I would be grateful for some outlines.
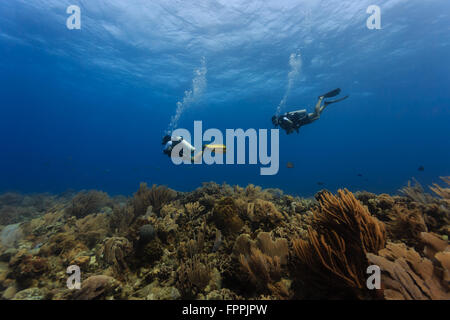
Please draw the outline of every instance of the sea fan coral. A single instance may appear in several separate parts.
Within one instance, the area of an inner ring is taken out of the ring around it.
[[[215,206],[213,211],[212,218],[214,222],[219,229],[225,233],[235,233],[239,231],[244,225],[238,214],[239,210],[234,200],[230,197],[225,197],[217,202]]]
[[[85,244],[87,247],[92,248],[103,241],[103,239],[110,235],[110,227],[109,216],[106,214],[92,214],[80,219],[74,221],[74,225],[72,231],[76,238],[78,240]],[[70,222],[66,223],[70,225]]]
[[[450,204],[450,187],[442,187],[435,183],[434,182],[433,186],[430,186],[430,189],[436,194],[440,197],[441,197],[443,201],[445,201],[449,206]],[[440,177],[446,184],[450,186],[450,176],[446,176],[448,177]]]
[[[146,212],[148,207],[152,206],[154,212],[159,214],[162,207],[176,197],[176,193],[175,191],[164,186],[158,186],[154,185],[149,189],[146,183],[141,183],[139,190],[135,194],[133,200],[134,209],[137,216],[144,215]]]
[[[412,185],[411,181],[408,181],[408,185],[399,190],[401,194],[405,195],[407,197],[411,200],[419,203],[426,204],[433,202],[433,197],[429,194],[425,193],[423,188],[421,184],[415,179],[413,179],[414,185]]]
[[[390,234],[392,239],[402,240],[407,242],[407,244],[414,246],[419,239],[420,233],[428,230],[421,210],[417,208],[408,209],[406,206],[395,205],[389,215],[392,221],[388,225],[388,230]]]
[[[113,212],[110,218],[110,227],[112,231],[119,235],[123,236],[127,233],[129,228],[134,221],[135,217],[132,207],[124,205],[115,205],[113,208]]]
[[[24,250],[20,250],[15,256],[10,259],[9,265],[12,270],[12,277],[16,279],[22,287],[26,287],[30,286],[32,282],[46,271],[49,269],[47,259],[29,254]]]
[[[250,221],[259,224],[264,224],[268,226],[272,227],[282,220],[283,220],[283,216],[277,209],[273,203],[265,200],[257,199],[253,202],[248,203],[247,210],[247,215]]]
[[[93,213],[94,213],[107,203],[110,200],[107,194],[103,192],[92,190],[94,191],[83,191],[77,194],[72,200],[71,206],[66,209],[66,213],[70,216],[74,216],[77,218],[81,218]]]
[[[283,273],[282,266],[287,263],[288,251],[288,243],[286,239],[279,238],[272,240],[270,233],[260,232],[254,242],[248,237],[240,236],[236,241],[234,250],[235,254],[239,254],[239,261],[242,269],[248,276],[251,283],[260,291],[264,291],[268,290],[280,298],[284,298],[288,296],[287,291],[288,291],[280,280]]]
[[[310,281],[311,277],[299,274],[304,281],[318,287],[326,287],[333,292],[329,294],[346,293],[362,299],[361,289],[365,288],[366,271],[369,264],[366,257],[366,253],[371,252],[376,253],[385,246],[386,236],[384,225],[375,218],[371,216],[367,209],[347,190],[339,190],[337,197],[328,192],[321,193],[320,207],[314,211],[314,222],[317,230],[308,229],[309,240],[293,240],[294,255],[301,261],[300,271],[308,270],[314,277],[314,282]]]
[[[184,262],[182,262],[178,271],[178,286],[185,296],[190,297],[194,296],[201,291],[207,286],[210,281],[212,277],[212,269],[211,264],[207,262],[198,255],[196,255],[192,258],[191,258]]]
[[[107,263],[112,264],[116,272],[120,273],[121,271],[129,269],[126,262],[125,258],[132,253],[132,246],[130,242],[126,238],[118,237],[114,237],[110,238],[106,238],[104,241],[102,253]]]
[[[263,253],[260,249],[252,247],[250,250],[250,255],[245,256],[241,255],[239,260],[243,268],[249,276],[251,281],[254,285],[259,287],[262,286],[263,288],[269,284],[278,280],[280,280],[282,272],[281,269],[281,261],[279,256],[271,257]]]
[[[185,207],[186,211],[191,219],[195,218],[205,210],[205,207],[201,205],[198,201],[194,202],[193,202],[185,204]]]

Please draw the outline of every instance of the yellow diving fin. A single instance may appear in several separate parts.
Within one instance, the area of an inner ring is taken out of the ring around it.
[[[203,155],[203,151],[198,152],[196,155],[195,155],[191,157],[191,161],[192,163],[196,163]]]
[[[226,153],[226,147],[225,145],[217,144],[206,144],[205,146],[204,144],[202,151],[199,152],[190,158],[192,163],[196,163],[203,155],[203,152],[206,150],[210,150],[211,152],[218,153],[222,153],[222,154]]]
[[[210,152],[221,153],[226,153],[226,146],[221,144],[207,144],[203,146],[203,150],[208,149],[212,151]]]

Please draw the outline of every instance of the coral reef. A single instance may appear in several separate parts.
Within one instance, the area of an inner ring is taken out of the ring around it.
[[[335,195],[323,189],[311,199],[288,195],[277,189],[265,189],[252,185],[244,187],[208,182],[191,192],[176,192],[164,186],[142,184],[132,197],[114,196],[95,190],[59,195],[23,195],[9,192],[0,196],[0,299],[84,299],[137,299],[141,300],[184,299],[448,299],[450,281],[449,218],[449,188],[433,183],[429,193],[415,180],[400,191],[399,195],[378,194],[340,190]],[[367,269],[373,263],[381,268],[381,290],[370,290],[366,287]],[[67,289],[67,268],[70,264],[80,266],[82,281],[80,290]],[[448,184],[450,179],[444,176],[443,181]]]
[[[132,253],[132,246],[130,242],[126,238],[120,237],[113,237],[111,238],[107,238],[104,240],[102,253],[103,253],[104,258],[107,263],[112,265],[118,274],[120,274],[128,269],[126,261],[125,262],[126,257]]]
[[[368,258],[371,263],[379,266],[382,271],[382,280],[384,295],[385,298],[391,300],[446,300],[450,299],[449,284],[448,280],[450,251],[442,251],[437,254],[440,259],[437,259],[435,263],[428,259],[419,255],[414,249],[407,247],[403,244],[388,243],[385,249],[380,250],[378,255],[367,253]]]
[[[178,275],[179,277],[178,281],[178,285],[183,292],[188,296],[195,296],[196,293],[202,291],[209,283],[211,279],[212,270],[211,266],[208,262],[203,260],[197,255],[193,256],[195,257],[189,259],[185,262],[182,262],[178,271]]]
[[[101,207],[106,205],[109,200],[109,198],[107,194],[103,192],[93,190],[91,191],[83,191],[79,193],[73,198],[70,206],[65,210],[69,216],[74,216],[77,218],[81,218],[95,212],[101,208]]]
[[[238,213],[239,210],[234,200],[230,197],[226,197],[216,202],[213,210],[212,219],[218,228],[225,233],[237,233],[242,228],[244,224]]]
[[[441,197],[443,201],[444,201],[448,204],[450,204],[450,187],[442,187],[435,183],[434,183],[432,187],[429,188],[436,194]],[[450,186],[450,177],[441,177],[441,178],[446,184]]]
[[[135,215],[144,215],[147,211],[148,206],[152,206],[153,209],[158,215],[163,205],[167,203],[176,197],[176,192],[164,186],[158,186],[154,185],[149,189],[146,183],[141,183],[139,190],[135,194],[133,200]]]
[[[286,265],[289,251],[288,248],[288,240],[279,238],[272,240],[270,233],[262,232],[257,235],[256,241],[252,241],[248,238],[242,237],[236,242],[235,251],[239,252],[239,261],[243,270],[248,276],[251,282],[257,289],[270,292],[275,296],[279,298],[286,298],[290,295],[285,285],[281,280],[283,273],[282,266]]]
[[[308,228],[309,240],[293,240],[294,253],[302,265],[298,268],[309,271],[315,277],[308,280],[308,287],[326,287],[331,295],[342,293],[348,294],[349,298],[353,294],[360,298],[361,291],[365,288],[366,270],[369,265],[365,255],[370,252],[376,253],[385,246],[386,236],[384,225],[375,218],[371,216],[368,210],[347,190],[338,190],[338,197],[326,192],[320,196],[320,207],[314,211],[314,221],[317,229]]]
[[[420,237],[420,233],[428,230],[422,213],[418,208],[409,209],[403,206],[395,205],[389,215],[391,222],[387,223],[387,229],[391,236],[391,239],[400,240],[410,245],[416,244]]]

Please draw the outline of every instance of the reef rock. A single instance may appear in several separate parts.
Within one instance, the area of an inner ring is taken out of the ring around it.
[[[73,290],[72,299],[79,300],[93,300],[100,299],[113,298],[119,295],[121,291],[121,286],[119,282],[113,278],[108,276],[102,275],[95,275],[97,276],[92,276],[82,282],[81,290]]]
[[[30,288],[18,292],[14,297],[13,300],[44,300],[45,298],[45,294],[42,289],[36,288]]]

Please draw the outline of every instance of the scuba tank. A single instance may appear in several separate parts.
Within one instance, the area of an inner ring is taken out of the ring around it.
[[[186,149],[190,151],[191,153],[195,151],[196,149],[189,143],[181,137],[173,137],[172,139],[173,143],[173,147],[176,145],[180,144],[183,146],[183,150]]]
[[[183,157],[184,155],[184,150],[188,150],[188,155],[185,156],[190,156],[191,153],[195,152],[196,149],[189,143],[183,139],[184,138],[180,136],[174,137],[167,136],[163,138],[163,145],[165,141],[166,148],[162,152],[170,157],[171,157],[173,148],[178,145],[181,144],[182,148],[180,150],[179,157]],[[170,139],[167,138],[169,137]]]

